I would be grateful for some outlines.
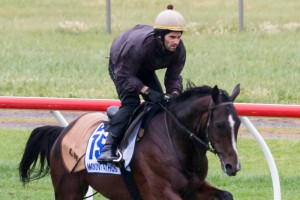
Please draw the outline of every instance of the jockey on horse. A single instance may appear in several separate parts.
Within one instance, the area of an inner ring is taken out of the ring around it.
[[[139,95],[142,95],[145,100],[155,103],[159,102],[163,99],[164,93],[158,78],[155,72],[156,70],[166,68],[164,80],[164,84],[166,88],[166,93],[174,98],[183,92],[181,72],[184,67],[186,59],[186,51],[181,37],[186,25],[184,18],[179,12],[173,10],[173,5],[168,5],[167,10],[163,11],[157,16],[153,26],[141,25],[137,25],[123,33],[113,41],[110,51],[109,66],[109,73],[115,85],[121,103],[121,107],[111,120],[107,131],[109,132],[101,154],[98,159],[98,163],[117,162],[118,158],[116,151],[118,145],[123,137],[132,112],[140,105],[140,99]]]

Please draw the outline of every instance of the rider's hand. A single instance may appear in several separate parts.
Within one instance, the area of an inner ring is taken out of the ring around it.
[[[162,94],[151,89],[146,86],[144,86],[141,90],[140,92],[144,97],[146,101],[149,101],[155,103],[161,102],[161,101],[163,98],[163,94]]]
[[[149,88],[148,91],[147,97],[151,102],[156,103],[160,102],[163,98],[163,94],[160,93],[155,91],[156,90],[153,90]]]

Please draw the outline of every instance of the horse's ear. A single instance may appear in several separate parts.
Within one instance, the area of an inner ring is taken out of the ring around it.
[[[233,90],[231,95],[230,98],[232,102],[234,101],[239,94],[240,92],[240,84],[237,84]]]
[[[213,88],[212,93],[212,98],[214,103],[217,104],[219,101],[219,93],[220,93],[217,85],[216,84]]]
[[[188,89],[196,87],[196,86],[192,81],[188,80],[187,81],[186,88]]]

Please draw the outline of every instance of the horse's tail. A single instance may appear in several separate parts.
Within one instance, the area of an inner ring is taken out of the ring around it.
[[[19,175],[21,180],[24,184],[30,182],[31,180],[35,180],[39,179],[43,177],[49,173],[50,160],[50,156],[51,148],[58,137],[64,128],[59,126],[43,126],[34,129],[31,134],[27,142],[22,158],[21,162],[19,164]],[[39,167],[38,171],[35,170],[37,163]],[[47,163],[45,163],[45,159],[47,159]],[[39,160],[39,165],[38,163]]]

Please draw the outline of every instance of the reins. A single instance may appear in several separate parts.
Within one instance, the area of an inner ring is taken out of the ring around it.
[[[212,147],[211,143],[208,138],[209,138],[209,132],[211,117],[214,109],[215,109],[220,106],[234,104],[231,102],[226,102],[215,105],[213,101],[211,101],[211,102],[208,109],[208,115],[207,120],[204,131],[205,132],[205,136],[208,140],[208,143],[207,143],[201,139],[194,133],[192,132],[188,129],[181,123],[178,120],[165,106],[160,103],[158,103],[158,104],[174,121],[180,128],[184,130],[184,133],[188,134],[189,138],[191,138],[191,140],[193,140],[199,143],[204,149],[213,153],[215,154],[218,152]]]

